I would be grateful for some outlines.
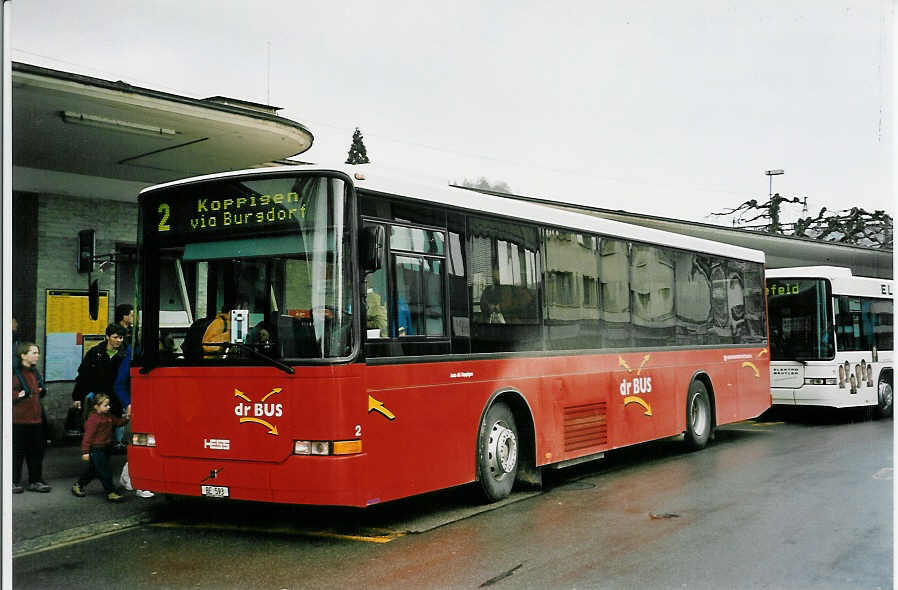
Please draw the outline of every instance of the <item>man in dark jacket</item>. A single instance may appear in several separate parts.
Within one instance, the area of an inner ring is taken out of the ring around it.
[[[108,326],[105,332],[106,336],[105,341],[91,348],[85,356],[79,368],[78,373],[72,395],[74,407],[82,408],[85,412],[85,416],[89,412],[91,404],[83,402],[89,394],[106,393],[110,398],[110,411],[114,416],[121,417],[123,409],[114,392],[114,383],[121,363],[125,355],[125,350],[122,344],[127,332],[122,325],[113,323]]]

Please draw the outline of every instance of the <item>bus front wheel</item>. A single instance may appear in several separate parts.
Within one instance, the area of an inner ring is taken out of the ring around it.
[[[705,386],[701,381],[696,380],[691,384],[687,398],[685,442],[691,450],[699,450],[706,446],[710,438],[713,422],[709,395]]]
[[[874,410],[874,415],[877,419],[889,417],[893,415],[893,388],[890,374],[881,378],[878,387],[878,403]]]
[[[492,405],[480,425],[478,444],[478,467],[480,486],[485,499],[489,502],[495,502],[508,496],[514,484],[518,468],[519,446],[518,432],[513,414],[507,405],[501,402]]]

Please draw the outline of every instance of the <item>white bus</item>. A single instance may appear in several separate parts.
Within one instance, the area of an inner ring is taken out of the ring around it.
[[[774,405],[826,406],[837,408],[870,406],[878,418],[892,415],[893,393],[893,280],[853,276],[851,269],[826,266],[768,269],[766,276],[769,315],[771,388]]]

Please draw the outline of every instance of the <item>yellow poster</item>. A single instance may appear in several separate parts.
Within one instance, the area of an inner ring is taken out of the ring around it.
[[[97,320],[91,320],[88,311],[88,292],[76,290],[47,290],[46,315],[46,333],[57,333],[103,334],[108,323],[108,292],[100,292],[99,309]]]
[[[103,340],[108,322],[109,296],[107,291],[100,292],[97,320],[91,320],[89,314],[88,290],[47,290],[46,313],[46,343],[44,349],[45,369],[44,376],[47,381],[65,381],[74,380],[84,354],[85,347]]]

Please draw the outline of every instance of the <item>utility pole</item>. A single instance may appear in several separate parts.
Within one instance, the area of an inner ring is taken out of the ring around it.
[[[784,169],[775,169],[773,170],[769,170],[765,171],[765,175],[769,176],[769,198],[772,198],[772,177],[776,175],[780,175],[784,174]]]

